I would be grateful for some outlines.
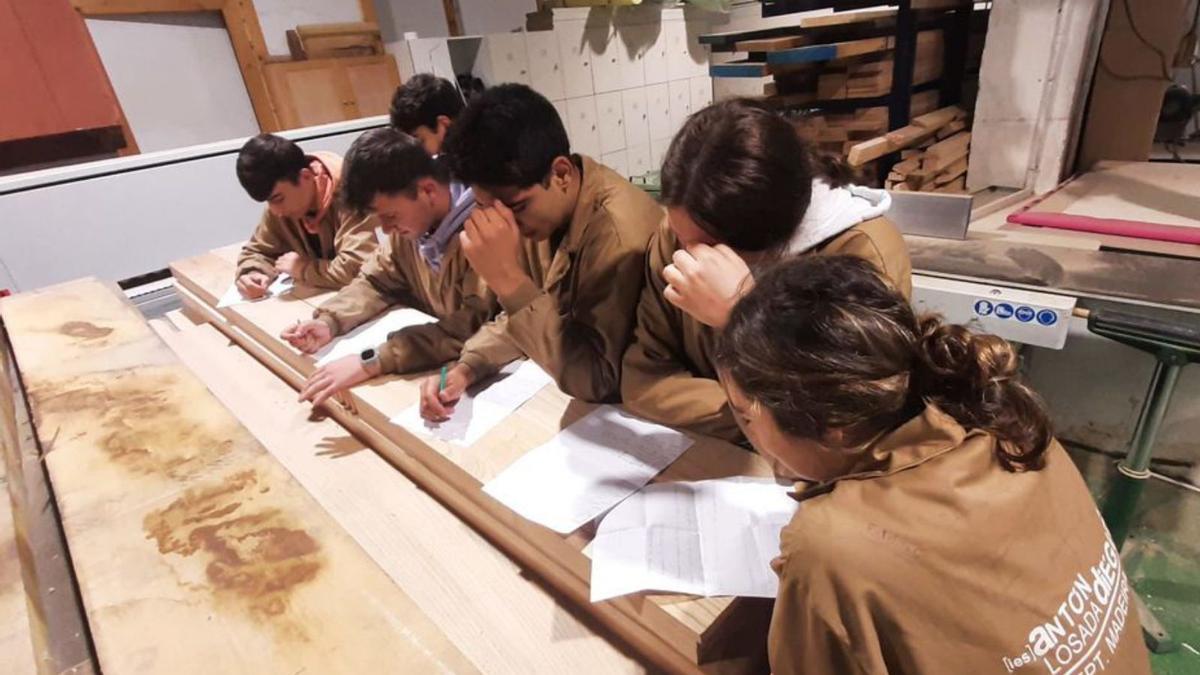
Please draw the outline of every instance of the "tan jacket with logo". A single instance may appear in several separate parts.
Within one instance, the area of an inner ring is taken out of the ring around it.
[[[614,401],[619,395],[621,359],[632,334],[635,310],[641,290],[648,242],[663,211],[650,197],[610,169],[584,156],[582,160],[582,183],[576,208],[557,251],[552,251],[549,242],[524,240],[526,267],[532,280],[508,297],[499,297],[504,313],[467,342],[460,359],[480,378],[494,374],[502,365],[526,355],[551,375],[564,393],[588,401]]]
[[[275,277],[274,260],[289,252],[296,252],[307,260],[298,282],[312,287],[338,289],[352,281],[365,261],[376,249],[378,242],[375,232],[376,220],[373,216],[361,217],[342,206],[336,196],[321,218],[317,234],[309,234],[299,219],[277,217],[266,208],[252,238],[245,244],[238,258],[237,276],[256,271]],[[316,152],[311,157],[323,165],[333,179],[330,188],[336,194],[340,180],[342,160],[334,153]]]
[[[439,271],[435,273],[421,256],[417,243],[393,234],[363,267],[359,276],[315,311],[314,316],[329,324],[335,335],[343,334],[379,315],[390,306],[399,304],[419,310],[438,318],[435,323],[408,327],[391,334],[380,350],[381,365],[384,373],[403,373],[428,369],[457,359],[465,342],[500,311],[496,297],[470,266],[456,236],[451,238],[441,259]]]
[[[770,660],[775,675],[814,673],[1040,674],[1044,675],[1149,674],[1149,664],[1129,586],[1119,556],[1076,467],[1057,441],[1050,445],[1043,470],[1019,473],[1004,470],[995,457],[995,437],[980,430],[968,431],[935,406],[928,406],[921,414],[872,444],[853,475],[800,492],[797,513],[781,535],[781,555],[774,563],[781,580],[769,637]]]
[[[632,412],[653,421],[684,428],[735,442],[743,440],[714,368],[716,333],[712,328],[697,321],[665,299],[663,292],[667,284],[662,277],[662,270],[671,263],[677,244],[675,236],[664,220],[651,243],[645,273],[646,281],[638,307],[635,337],[624,358],[621,390],[623,403]],[[898,228],[885,218],[876,218],[857,225],[816,248],[812,252],[827,255],[851,255],[870,261],[908,298],[911,294],[911,265],[906,246]]]

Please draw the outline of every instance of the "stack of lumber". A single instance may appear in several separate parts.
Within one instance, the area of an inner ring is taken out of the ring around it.
[[[888,175],[884,187],[896,190],[966,193],[965,184],[971,134],[967,129],[967,114],[958,106],[950,106],[914,118],[911,125],[850,146],[847,153],[848,163],[857,167],[897,151],[901,152],[901,161],[894,165]]]
[[[824,152],[840,155],[846,155],[852,147],[860,142],[886,134],[888,129],[888,111],[884,106],[860,109],[849,113],[830,113],[814,112],[799,119],[794,123],[799,134]],[[931,112],[937,108],[939,94],[935,90],[914,95],[910,107],[910,116],[915,117]]]

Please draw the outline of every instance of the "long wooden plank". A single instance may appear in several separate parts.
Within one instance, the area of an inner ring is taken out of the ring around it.
[[[607,673],[640,672],[642,668],[573,616],[510,561],[484,541],[446,509],[330,418],[311,420],[309,407],[296,401],[295,391],[209,325],[196,326],[172,316],[184,329],[155,326],[157,332],[208,387],[409,595],[482,671],[501,673]]]
[[[820,62],[885,51],[892,48],[895,42],[894,37],[878,37],[819,45],[812,45],[770,52],[766,53],[766,63],[771,64],[794,64]]]
[[[93,280],[80,280],[2,300],[0,309],[26,387],[102,670],[107,673],[420,672],[474,673],[479,671],[205,388],[154,333],[116,287]]]
[[[34,660],[34,645],[18,548],[17,535],[12,516],[12,506],[7,493],[7,474],[4,464],[0,462],[0,514],[0,672],[16,675],[37,672]]]
[[[39,672],[84,675],[98,672],[81,601],[71,568],[65,539],[51,492],[42,453],[35,437],[32,419],[5,330],[0,330],[0,436],[8,495],[0,495],[10,503],[17,550],[35,661]]]
[[[529,450],[551,438],[559,430],[595,407],[571,400],[553,387],[547,388],[472,447],[464,448],[416,436],[388,422],[389,417],[418,401],[417,376],[390,377],[355,388],[351,394],[358,420],[405,456],[393,457],[373,442],[372,446],[396,465],[415,460],[420,464],[404,470],[422,473],[412,477],[417,482],[436,480],[473,506],[454,509],[462,518],[492,518],[496,522],[472,523],[475,527],[499,527],[503,544],[511,545],[510,555],[540,555],[552,583],[564,584],[560,590],[586,603],[590,565],[581,551],[591,536],[585,530],[565,538],[521,518],[480,491],[481,486]],[[662,640],[691,664],[711,659],[713,655],[750,651],[757,659],[759,643],[724,643],[725,635],[741,625],[764,622],[767,614],[760,606],[726,598],[698,599],[672,596],[620,599],[588,607],[592,612],[617,612],[654,639]],[[204,255],[171,264],[172,270],[185,295],[206,306],[195,308],[212,316],[216,324],[266,363],[276,358],[293,386],[298,386],[313,368],[311,358],[297,353],[277,337],[282,328],[311,313],[311,308],[276,299],[228,308],[217,313],[210,304],[225,286],[202,287],[203,280],[221,278],[211,270],[224,264],[228,275],[233,269],[215,255]],[[715,439],[697,438],[698,443],[662,475],[663,480],[684,480],[745,474],[770,476],[770,469],[760,457]],[[622,634],[624,639],[635,640],[637,636]],[[621,623],[616,630],[630,628]]]

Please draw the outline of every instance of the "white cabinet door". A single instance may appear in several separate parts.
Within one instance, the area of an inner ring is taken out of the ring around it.
[[[594,94],[591,60],[591,50],[586,46],[584,21],[561,22],[554,31],[558,41],[563,74],[565,98],[570,99]]]
[[[709,48],[699,42],[699,35],[710,32],[709,24],[701,22],[686,22],[687,45],[689,58],[690,76],[695,77],[709,74],[708,66],[710,58]]]
[[[646,87],[648,120],[649,120],[649,131],[652,140],[665,138],[669,139],[673,134],[670,110],[670,90],[668,84],[657,84]]]
[[[448,80],[458,86],[450,55],[447,38],[419,38],[409,42],[415,73],[430,73]]]
[[[564,99],[565,93],[557,37],[553,31],[537,31],[526,33],[526,43],[531,87],[550,100]]]
[[[668,79],[672,81],[689,78],[694,74],[692,61],[689,49],[686,23],[682,21],[675,20],[662,22],[662,30],[666,40],[668,75]]]
[[[626,140],[622,93],[618,91],[601,94],[595,96],[601,149],[602,153],[612,153],[626,148]]]
[[[656,34],[653,42],[648,48],[643,57],[643,66],[646,85],[667,82],[669,78],[668,40],[664,26],[668,22],[664,22],[654,29]]]
[[[484,41],[485,52],[490,60],[490,71],[494,81],[484,83],[490,86],[503,83],[514,83],[529,84],[529,66],[524,32],[516,33],[498,33],[485,36]]]
[[[652,35],[648,26],[629,26],[619,31],[618,35],[612,42],[612,48],[616,48],[621,70],[622,89],[628,89],[645,86],[644,57],[648,42]]]
[[[691,111],[691,88],[688,79],[669,82],[671,135],[673,136],[685,122]]]
[[[622,65],[620,55],[620,41],[606,28],[596,28],[586,30],[585,36],[591,59],[594,87],[597,94],[618,91],[622,88]]]
[[[628,170],[630,176],[640,176],[650,171],[660,168],[651,162],[651,149],[649,143],[643,145],[630,147],[626,150]]]
[[[567,128],[573,152],[586,155],[595,158],[602,154],[596,113],[595,96],[586,96],[567,100],[568,122]]]
[[[690,78],[690,99],[692,112],[697,112],[712,103],[713,99],[713,85],[712,78],[705,76]]]
[[[627,160],[627,153],[623,150],[615,152],[604,154],[601,159],[602,163],[622,176],[627,178],[631,175],[629,171]]]
[[[646,88],[637,88],[621,92],[626,141],[624,145],[628,148],[641,145],[648,145],[650,138]]]

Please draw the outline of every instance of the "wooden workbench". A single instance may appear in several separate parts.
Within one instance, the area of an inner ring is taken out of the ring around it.
[[[472,447],[465,448],[414,435],[388,422],[389,417],[418,401],[417,376],[389,376],[353,389],[350,398],[354,412],[333,404],[329,411],[343,425],[368,441],[371,447],[514,558],[627,642],[646,660],[661,668],[682,672],[699,670],[699,664],[720,661],[722,671],[752,670],[761,667],[770,603],[726,598],[707,599],[675,596],[640,596],[593,604],[588,601],[589,562],[583,551],[592,534],[587,527],[566,538],[521,518],[482,492],[482,485],[528,451],[595,407],[569,398],[550,385]],[[284,328],[308,317],[329,294],[292,293],[284,297],[215,310],[216,299],[227,289],[233,277],[236,246],[174,263],[171,267],[186,308],[214,325],[296,388],[314,368],[312,358],[299,353],[277,337]],[[659,478],[663,480],[690,480],[737,475],[770,475],[770,469],[760,457],[730,444],[699,436],[693,446]]]
[[[5,363],[14,363],[21,377],[4,397],[3,446],[8,457],[20,440],[14,410],[28,398],[30,427],[54,497],[36,511],[60,516],[68,550],[61,555],[77,582],[86,636],[36,626],[49,618],[34,597],[46,593],[72,599],[71,587],[45,587],[13,564],[12,543],[0,508],[1,672],[108,673],[640,672],[645,669],[431,498],[331,420],[313,420],[289,387],[209,326],[194,326],[178,316],[150,327],[115,286],[84,280],[0,300],[6,338]],[[64,661],[81,636],[85,654],[77,664]],[[19,610],[26,605],[39,610],[27,619]],[[47,638],[70,649],[42,644]]]

